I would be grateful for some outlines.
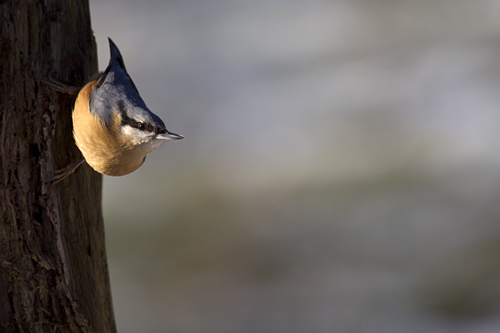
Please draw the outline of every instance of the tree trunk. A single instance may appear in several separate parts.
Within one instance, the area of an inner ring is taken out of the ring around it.
[[[0,0],[0,265],[0,332],[116,332],[115,328],[106,257],[101,202],[102,192],[102,176],[84,164],[74,173],[58,184],[43,181],[53,177],[56,171],[83,158],[74,143],[72,132],[71,111],[75,97],[54,92],[41,80],[47,80],[51,73],[56,73],[55,78],[69,85],[82,86],[97,70],[96,46],[91,27],[88,0]]]

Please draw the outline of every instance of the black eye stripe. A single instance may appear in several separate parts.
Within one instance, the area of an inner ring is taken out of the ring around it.
[[[125,104],[123,100],[119,100],[117,104],[118,104],[118,110],[121,116],[121,125],[128,125],[134,128],[138,129],[142,131],[147,132],[158,134],[162,133],[166,130],[159,128],[151,124],[143,122],[139,122],[127,116]]]

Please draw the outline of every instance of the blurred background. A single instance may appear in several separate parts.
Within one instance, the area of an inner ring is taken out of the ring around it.
[[[148,107],[162,118],[170,131],[184,135],[184,140],[168,143],[149,155],[145,164],[129,176],[104,179],[104,204],[107,244],[115,312],[119,332],[229,333],[278,332],[500,332],[500,2],[495,0],[285,0],[90,1],[92,23],[98,46],[100,70],[104,69],[109,61],[108,36],[119,46],[127,67]]]

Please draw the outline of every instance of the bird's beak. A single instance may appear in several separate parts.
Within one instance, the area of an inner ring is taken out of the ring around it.
[[[183,138],[183,136],[178,134],[173,133],[166,130],[165,133],[158,134],[156,137],[156,139],[165,140],[178,140]]]

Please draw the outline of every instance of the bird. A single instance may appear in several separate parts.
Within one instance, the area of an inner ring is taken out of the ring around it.
[[[110,61],[104,72],[98,74],[82,88],[69,86],[62,83],[49,76],[49,81],[43,81],[57,91],[69,94],[78,94],[72,111],[73,136],[77,146],[83,155],[84,159],[58,171],[55,177],[51,181],[58,182],[70,175],[84,162],[101,174],[112,176],[121,176],[129,174],[138,169],[144,162],[148,154],[167,141],[183,139],[182,135],[168,131],[164,123],[157,115],[150,111],[141,97],[131,77],[127,72],[121,53],[114,42],[108,37],[110,50]]]

